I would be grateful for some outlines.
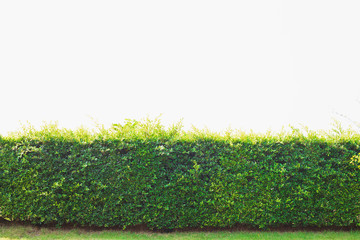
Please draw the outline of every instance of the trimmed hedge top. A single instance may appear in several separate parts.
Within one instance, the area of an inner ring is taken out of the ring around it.
[[[0,217],[12,220],[29,220],[36,224],[55,223],[59,225],[73,223],[88,226],[131,226],[145,223],[149,228],[166,229],[189,227],[226,227],[241,224],[263,227],[286,225],[299,226],[360,226],[360,135],[350,130],[344,130],[339,127],[330,132],[301,131],[293,127],[291,132],[256,134],[230,130],[222,134],[196,129],[186,132],[182,130],[181,122],[166,129],[158,119],[140,121],[128,120],[123,124],[113,124],[109,130],[101,126],[96,133],[85,129],[72,130],[60,129],[54,124],[46,125],[40,130],[29,127],[5,137],[0,136]]]

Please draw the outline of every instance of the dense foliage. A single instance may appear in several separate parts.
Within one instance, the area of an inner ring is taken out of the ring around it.
[[[30,221],[37,224],[55,223],[59,225],[73,223],[88,226],[129,226],[144,224],[151,228],[163,229],[212,226],[221,227],[243,224],[262,227],[285,225],[302,226],[360,226],[360,136],[352,131],[336,130],[332,133],[304,131],[293,128],[291,132],[272,134],[256,134],[230,130],[222,134],[201,130],[183,131],[180,123],[166,129],[158,120],[128,120],[123,124],[114,124],[109,130],[101,126],[96,133],[85,129],[72,130],[62,129],[53,124],[45,125],[40,131],[29,127],[18,133],[0,137],[0,217],[12,220]]]

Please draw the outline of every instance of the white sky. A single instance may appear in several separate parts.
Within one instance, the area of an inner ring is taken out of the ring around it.
[[[126,118],[157,117],[161,112],[164,124],[173,123],[183,118],[186,129],[192,124],[200,128],[206,126],[215,131],[229,127],[259,131],[270,129],[277,131],[284,125],[304,124],[313,129],[327,129],[336,111],[360,122],[360,54],[360,2],[356,0],[283,0],[256,0],[246,1],[214,0],[114,1],[71,0],[51,1],[22,1],[0,1],[0,134],[18,129],[20,122],[29,122],[38,127],[43,121],[57,121],[64,127],[92,126],[91,117],[106,125],[122,122]]]

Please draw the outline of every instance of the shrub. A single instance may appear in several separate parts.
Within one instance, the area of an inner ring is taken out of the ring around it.
[[[40,131],[29,127],[5,137],[0,137],[0,216],[11,220],[30,221],[35,224],[53,223],[60,225],[71,223],[87,226],[132,226],[145,223],[149,228],[164,229],[191,227],[228,227],[237,224],[253,225],[260,228],[285,225],[300,226],[360,226],[360,173],[359,148],[360,136],[350,131],[334,134],[322,132],[303,132],[293,128],[292,132],[276,134],[257,134],[235,131],[218,134],[203,130],[182,131],[181,122],[167,129],[157,120],[128,120],[123,124],[115,124],[109,129],[101,128],[96,133],[86,129],[70,130],[58,128],[56,124],[44,125]]]

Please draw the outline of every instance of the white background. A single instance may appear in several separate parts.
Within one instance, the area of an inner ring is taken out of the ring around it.
[[[59,1],[11,1],[0,1],[0,133],[5,134],[18,128],[19,124],[28,121],[38,127],[43,121],[58,121],[61,126],[73,128],[83,125],[92,126],[92,118],[103,124],[120,123],[126,118],[140,119],[147,116],[153,118],[161,114],[164,124],[173,123],[184,117],[185,129],[193,125],[201,128],[205,126],[217,131],[230,127],[256,131],[279,130],[282,126],[303,124],[313,129],[328,129],[333,117],[343,120],[336,112],[343,114],[356,121],[360,121],[360,55],[360,2],[347,0],[290,0],[214,1],[210,0],[118,1],[65,0]]]

